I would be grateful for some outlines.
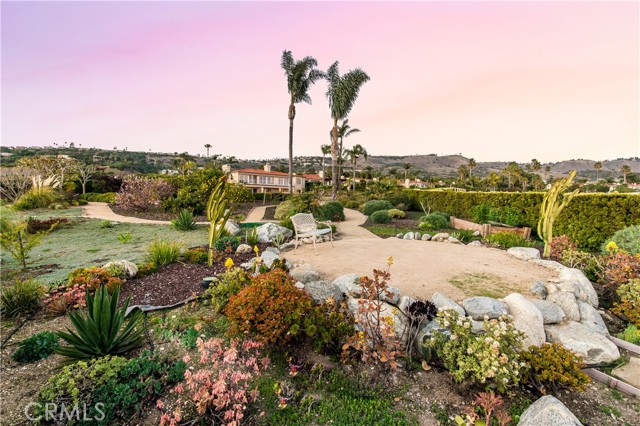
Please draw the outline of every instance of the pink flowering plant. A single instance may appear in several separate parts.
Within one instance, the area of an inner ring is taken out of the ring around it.
[[[251,340],[242,341],[235,338],[228,343],[218,337],[206,341],[197,339],[198,360],[192,361],[188,355],[183,359],[190,366],[185,373],[185,381],[177,385],[172,391],[179,396],[173,408],[166,407],[163,401],[158,401],[157,406],[163,413],[160,420],[160,426],[176,426],[186,419],[191,419],[195,422],[199,417],[215,418],[214,424],[233,426],[240,425],[248,404],[256,400],[258,395],[257,389],[251,389],[252,382],[271,364],[269,358],[261,353],[263,343]]]
[[[437,320],[440,326],[450,330],[451,335],[441,332],[436,332],[428,344],[442,361],[456,382],[461,382],[466,379],[482,384],[489,388],[494,388],[501,393],[505,392],[508,388],[517,386],[521,379],[521,371],[526,365],[519,358],[518,353],[521,349],[525,335],[514,327],[510,316],[504,315],[497,319],[485,319],[483,325],[484,333],[476,334],[472,331],[472,319],[468,317],[461,317],[456,311],[449,309],[439,311]]]

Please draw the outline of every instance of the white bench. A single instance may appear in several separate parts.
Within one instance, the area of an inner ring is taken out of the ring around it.
[[[333,247],[333,241],[331,221],[323,222],[316,221],[312,214],[306,213],[299,213],[291,217],[295,232],[295,245],[294,250],[296,250],[299,243],[299,239],[304,238],[312,238],[314,249],[317,254],[316,243],[317,237],[329,234],[330,240]],[[327,226],[327,228],[318,228],[319,223]]]

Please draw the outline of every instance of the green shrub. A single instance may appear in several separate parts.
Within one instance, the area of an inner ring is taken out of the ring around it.
[[[468,317],[460,317],[455,310],[447,309],[439,311],[437,321],[440,326],[451,330],[451,337],[437,330],[428,345],[434,350],[456,382],[467,380],[487,386],[495,386],[496,390],[502,393],[508,389],[518,385],[521,379],[518,352],[522,347],[522,342],[525,335],[514,327],[509,317],[503,316],[498,319],[485,320],[483,324],[484,334],[475,334],[472,330],[472,319]]]
[[[103,202],[112,204],[115,203],[116,196],[116,192],[109,192],[105,193],[87,193],[79,195],[79,199],[89,202]]]
[[[295,204],[293,200],[287,200],[282,202],[277,206],[273,217],[277,220],[283,220],[299,212],[298,211]]]
[[[158,267],[154,262],[150,262],[148,261],[146,262],[135,265],[138,267],[138,272],[136,275],[137,278],[141,278],[147,276],[148,276],[158,271]]]
[[[190,263],[198,264],[202,264],[207,263],[208,258],[208,254],[206,249],[202,247],[196,247],[198,248],[189,249],[184,252],[183,256],[185,260]]]
[[[345,207],[351,209],[356,209],[356,210],[360,208],[360,204],[356,201],[348,201],[345,203]]]
[[[42,304],[42,298],[46,292],[45,286],[38,281],[33,279],[28,279],[23,281],[19,280],[15,281],[13,285],[7,285],[4,282],[0,292],[0,305],[2,316],[12,318],[24,314],[31,313],[39,309]]]
[[[590,381],[589,377],[580,370],[586,366],[580,357],[570,350],[558,343],[546,343],[541,346],[531,346],[528,351],[524,351],[520,354],[522,359],[529,367],[525,372],[523,378],[529,381],[540,393],[545,394],[549,392],[557,396],[559,391],[566,389],[572,391],[584,391],[586,386]]]
[[[19,210],[29,210],[43,208],[47,208],[58,200],[58,196],[52,188],[48,187],[44,187],[40,188],[33,188],[29,190],[24,194],[13,204],[14,209]]]
[[[246,203],[253,202],[254,198],[253,193],[251,189],[243,185],[239,184],[228,184],[227,195],[229,203]]]
[[[331,201],[324,204],[315,208],[313,212],[315,219],[321,221],[328,221],[339,222],[345,220],[344,209],[343,205],[339,202],[335,201]]]
[[[630,322],[637,327],[640,327],[640,278],[636,278],[630,280],[626,283],[620,285],[616,291],[617,295],[620,300],[615,305],[611,311],[617,315],[619,315],[625,318]]]
[[[479,238],[474,235],[475,232],[471,230],[465,230],[459,229],[461,230],[456,230],[452,232],[451,232],[450,236],[454,238],[458,239],[458,241],[465,243],[467,243]]]
[[[374,212],[370,215],[370,219],[372,223],[377,224],[383,224],[390,223],[391,221],[391,217],[388,211],[386,210],[379,210]]]
[[[640,225],[632,225],[617,231],[608,239],[603,244],[601,250],[604,254],[608,254],[607,245],[614,241],[618,248],[618,249],[623,250],[631,254],[640,254]]]
[[[391,217],[395,219],[398,218],[404,218],[406,217],[406,213],[404,211],[397,209],[391,209],[387,211]]]
[[[487,241],[491,244],[497,246],[501,248],[506,249],[513,247],[530,247],[531,243],[523,238],[521,235],[507,232],[500,232],[487,236]]]
[[[111,295],[118,288],[122,286],[123,282],[121,278],[114,276],[108,271],[106,269],[93,266],[89,268],[78,268],[70,272],[68,276],[68,287],[79,286],[86,287],[91,291],[95,291],[104,285]]]
[[[279,225],[291,230],[292,231],[294,231],[294,226],[292,221],[290,217],[287,217],[287,218],[280,221],[279,224]]]
[[[181,245],[175,241],[157,240],[152,242],[148,249],[147,248],[146,260],[154,264],[159,267],[177,261],[180,255]]]
[[[87,311],[85,316],[80,312],[69,312],[68,316],[76,331],[68,330],[68,332],[56,332],[58,336],[70,345],[59,348],[55,351],[72,361],[108,355],[116,355],[123,354],[141,345],[145,338],[146,327],[140,323],[143,315],[141,310],[135,309],[127,315],[125,315],[130,302],[130,296],[125,300],[121,308],[116,309],[119,300],[120,288],[116,289],[110,297],[104,285],[93,295],[86,293],[86,301]]]
[[[394,208],[394,207],[389,201],[385,200],[372,200],[366,202],[363,208],[363,213],[368,216],[372,214],[377,211],[386,210],[384,211]]]
[[[175,196],[169,198],[165,198],[162,204],[164,210],[176,213],[184,209],[190,210],[196,215],[201,215],[205,213],[208,200],[212,192],[224,174],[219,166],[214,168],[209,167],[202,169],[198,169],[191,173],[184,175],[177,175],[170,178],[172,183],[177,189]],[[232,184],[227,185],[229,191],[232,191]]]
[[[52,226],[48,231],[43,231],[32,234],[27,232],[28,227],[27,222],[14,222],[0,217],[0,245],[4,251],[8,252],[13,258],[21,264],[22,269],[27,269],[27,264],[26,262],[32,249],[40,244],[42,238],[54,228]]]
[[[628,324],[626,329],[621,333],[617,336],[620,338],[636,345],[640,345],[640,330],[636,326],[632,324]]]
[[[194,219],[193,213],[188,210],[184,209],[181,210],[176,219],[171,220],[171,224],[178,230],[183,231],[188,231],[196,229],[196,223]]]
[[[16,362],[26,363],[45,359],[55,351],[58,347],[58,337],[52,332],[45,331],[32,335],[32,336],[21,341],[17,350],[13,353],[12,357]]]
[[[220,238],[215,241],[214,246],[215,249],[222,252],[227,252],[234,253],[237,248],[241,242],[240,238],[233,236],[226,236]]]
[[[250,283],[250,277],[244,269],[237,267],[232,267],[220,275],[212,282],[207,290],[207,294],[211,296],[211,303],[213,308],[218,312],[222,312],[226,306],[230,297],[238,293]]]
[[[447,229],[450,227],[450,221],[448,217],[444,214],[439,212],[434,212],[421,217],[419,227],[421,230],[428,231]]]
[[[480,204],[472,208],[472,218],[474,222],[482,224],[491,222],[495,222],[512,226],[520,226],[523,222],[522,212],[515,208],[507,206],[501,207],[493,207],[487,204]]]
[[[111,220],[102,220],[100,223],[100,228],[102,229],[106,229],[113,228],[114,226]]]

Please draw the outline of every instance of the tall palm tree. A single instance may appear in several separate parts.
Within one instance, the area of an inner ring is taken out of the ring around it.
[[[339,153],[338,162],[338,174],[342,176],[342,170],[345,157],[344,154],[343,143],[343,139],[351,135],[352,134],[360,132],[362,130],[355,128],[351,128],[348,122],[350,120],[346,119],[338,127],[339,148],[338,149]],[[331,129],[329,135],[331,140],[332,136],[333,129]]]
[[[205,147],[207,152],[206,155],[208,159],[209,156],[209,151],[212,146],[212,145],[207,143],[203,146]]]
[[[315,69],[317,66],[317,60],[310,56],[306,56],[301,60],[295,61],[291,52],[286,50],[282,52],[281,62],[281,66],[285,73],[288,91],[290,95],[290,103],[288,111],[289,127],[289,156],[288,163],[289,169],[288,173],[289,187],[289,193],[293,193],[293,126],[296,113],[295,104],[301,102],[312,103],[308,91],[311,85],[324,76],[322,71]]]
[[[349,157],[352,165],[352,173],[353,177],[352,181],[353,185],[353,190],[355,193],[356,181],[355,183],[356,173],[357,159],[362,156],[366,161],[368,158],[368,153],[365,148],[358,144],[352,147],[352,149],[346,151],[347,156]]]
[[[623,165],[621,169],[621,171],[623,175],[623,182],[626,186],[627,182],[627,176],[631,171],[631,170],[630,166],[626,165]]]
[[[598,161],[594,163],[594,168],[596,171],[596,181],[600,180],[599,179],[599,172],[602,168],[602,163],[599,161]]]
[[[474,158],[470,158],[467,163],[467,167],[469,174],[470,179],[472,176],[473,170],[476,168],[477,164]]]
[[[349,113],[353,107],[362,85],[370,79],[368,75],[360,68],[353,69],[341,77],[339,73],[339,64],[337,60],[329,68],[326,74],[328,82],[328,88],[326,95],[328,99],[333,121],[331,150],[332,160],[332,199],[336,198],[339,184],[338,165],[339,148],[338,143],[339,136],[338,129],[338,120],[346,120]]]
[[[323,182],[323,186],[324,185],[324,181],[326,177],[325,164],[325,156],[330,154],[331,152],[331,145],[321,145],[322,159]]]
[[[405,181],[407,180],[407,176],[408,170],[413,166],[409,163],[403,163],[403,166],[402,166],[404,170],[404,177]]]

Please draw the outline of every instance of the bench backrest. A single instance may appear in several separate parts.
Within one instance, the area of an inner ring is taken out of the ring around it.
[[[315,220],[312,214],[306,213],[299,213],[291,217],[291,219],[297,234],[302,234],[306,233],[311,232],[317,229],[317,225]]]

